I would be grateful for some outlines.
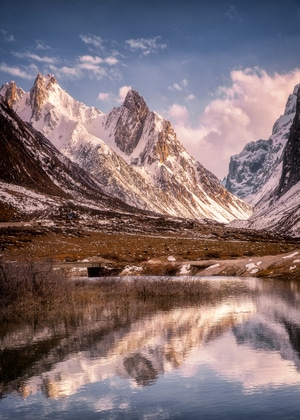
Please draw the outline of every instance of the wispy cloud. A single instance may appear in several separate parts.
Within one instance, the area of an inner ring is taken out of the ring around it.
[[[79,37],[86,45],[92,49],[100,50],[103,51],[104,49],[104,44],[103,39],[99,36],[91,34],[80,34]]]
[[[110,92],[100,92],[97,99],[102,102],[105,103],[116,103],[122,104],[129,90],[130,90],[133,88],[129,85],[123,85],[125,86],[121,86],[118,93],[118,96]]]
[[[241,18],[239,13],[235,5],[229,5],[229,6],[225,14],[226,17],[231,20],[241,20]]]
[[[51,64],[55,64],[58,60],[58,59],[54,57],[44,56],[40,56],[34,53],[28,52],[21,53],[19,52],[14,52],[12,53],[15,57],[23,59],[29,59],[42,63]]]
[[[53,65],[49,66],[50,70],[60,77],[66,77],[72,79],[80,79],[84,77],[88,77],[92,79],[100,80],[106,77],[115,80],[119,80],[118,70],[114,70],[112,66],[116,66],[119,62],[116,58],[112,57],[108,57],[104,58],[98,56],[86,55],[82,55],[84,56],[77,57],[74,62],[70,63],[70,62],[62,66],[57,66]]]
[[[23,78],[24,79],[31,80],[36,76],[37,70],[36,66],[23,67],[11,66],[10,66],[5,63],[1,63],[0,66],[0,71],[10,74],[11,76]]]
[[[96,66],[100,65],[101,64],[107,64],[111,66],[114,65],[118,64],[120,62],[114,57],[108,57],[104,58],[104,59],[98,56],[96,56],[84,55],[79,58],[80,62],[86,64],[90,64]]]
[[[36,49],[39,50],[47,51],[48,50],[52,50],[52,47],[51,47],[43,41],[41,40],[37,40],[35,41],[36,43]]]
[[[183,81],[173,83],[173,84],[168,87],[168,90],[173,91],[182,91],[187,87],[188,83],[186,79],[181,80]]]
[[[14,36],[6,31],[7,30],[1,29],[0,28],[0,33],[2,36],[0,37],[4,40],[2,41],[9,42],[14,42],[15,40]]]
[[[148,55],[154,53],[156,53],[167,48],[167,44],[165,43],[161,43],[158,41],[162,38],[159,36],[152,38],[146,38],[130,39],[125,41],[126,46],[133,52],[138,52],[142,54],[143,55]]]

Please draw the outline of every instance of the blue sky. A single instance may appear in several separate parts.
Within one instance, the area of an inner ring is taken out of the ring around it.
[[[230,155],[240,152],[246,142],[269,137],[275,120],[284,110],[285,103],[295,84],[300,82],[300,0],[223,1],[169,0],[134,1],[128,0],[76,0],[28,1],[0,0],[0,84],[13,80],[25,90],[29,90],[38,72],[54,74],[62,87],[78,100],[107,112],[114,106],[118,106],[129,87],[136,88],[145,99],[149,107],[168,118],[172,123],[180,139],[192,155],[220,178],[226,174]]]

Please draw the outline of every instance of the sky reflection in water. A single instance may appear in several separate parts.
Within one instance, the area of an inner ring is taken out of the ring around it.
[[[141,418],[153,419],[168,418],[199,418],[199,414],[218,418],[296,418],[300,411],[299,397],[300,393],[299,357],[300,347],[300,284],[288,282],[234,279],[230,281],[249,282],[249,292],[189,307],[176,307],[166,310],[152,310],[141,316],[127,314],[126,320],[113,326],[109,330],[103,320],[105,313],[91,312],[73,328],[29,325],[8,329],[6,335],[1,335],[1,365],[5,380],[1,379],[0,418],[83,418]],[[4,358],[21,357],[22,353],[28,357],[28,365],[19,369],[21,375],[17,378],[12,366],[4,363]],[[221,283],[213,279],[216,288]]]

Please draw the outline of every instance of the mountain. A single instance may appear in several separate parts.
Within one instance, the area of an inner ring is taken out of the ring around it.
[[[94,210],[100,212],[106,211],[128,213],[135,213],[136,209],[131,207],[120,200],[109,196],[101,190],[101,185],[88,173],[57,150],[54,145],[39,132],[34,129],[30,124],[25,122],[15,113],[4,99],[0,95],[0,150],[1,154],[0,165],[0,208],[2,220],[9,220],[21,217],[29,217],[52,213],[62,213],[76,209],[77,212]]]
[[[105,114],[95,108],[86,106],[72,98],[58,84],[53,75],[43,76],[39,73],[30,92],[25,92],[12,82],[3,85],[0,92],[8,101],[10,105],[24,121],[29,123],[46,137],[66,156],[93,175],[106,193],[120,199],[130,205],[138,208],[172,216],[196,219],[210,218],[222,222],[248,218],[252,210],[251,206],[238,199],[224,188],[216,177],[190,156],[179,141],[171,124],[161,116],[150,110],[141,95],[135,90],[129,91],[122,105]]]
[[[267,140],[259,140],[246,145],[240,155],[231,157],[229,172],[226,187],[247,201],[255,205],[253,214],[243,226],[256,229],[270,229],[280,233],[296,236],[300,236],[300,117],[300,85],[296,85],[293,94],[289,96],[284,114],[275,122],[271,137]]]
[[[272,134],[268,140],[261,140],[253,141],[245,145],[240,154],[232,156],[230,160],[228,173],[225,185],[228,190],[237,196],[254,205],[258,203],[267,190],[271,192],[278,183],[281,175],[282,158],[282,154],[289,137],[291,128],[295,117],[297,97],[299,91],[300,85],[296,85],[293,93],[289,97],[285,109],[284,114],[278,118],[273,127]]]

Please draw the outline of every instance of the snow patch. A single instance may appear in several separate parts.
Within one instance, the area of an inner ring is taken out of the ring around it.
[[[184,275],[189,274],[191,266],[189,265],[191,264],[186,264],[182,266],[179,273],[180,275]]]
[[[220,265],[221,264],[218,263],[214,264],[206,268],[206,270],[207,270],[219,267]]]
[[[297,251],[289,255],[282,257],[283,259],[287,259],[292,258],[300,253]]]

